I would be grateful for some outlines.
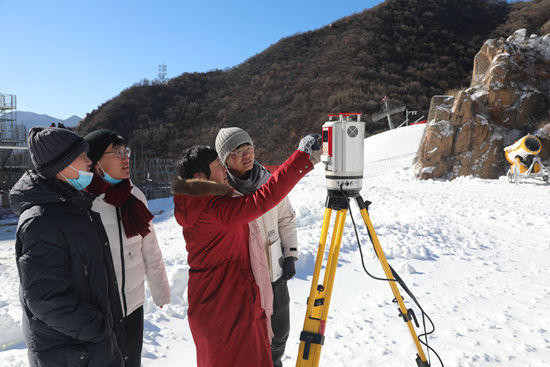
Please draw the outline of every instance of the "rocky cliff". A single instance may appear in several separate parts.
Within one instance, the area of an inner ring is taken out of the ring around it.
[[[544,36],[526,35],[526,29],[520,29],[506,39],[491,39],[486,41],[475,57],[470,87],[450,96],[437,96],[432,99],[427,126],[416,157],[416,174],[420,179],[437,178],[453,179],[459,176],[470,175],[482,178],[496,178],[505,174],[507,167],[502,149],[527,133],[537,134],[543,143],[542,160],[550,158],[550,125],[549,112],[550,90],[550,34]]]

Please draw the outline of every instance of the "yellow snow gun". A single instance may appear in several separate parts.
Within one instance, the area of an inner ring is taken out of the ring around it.
[[[545,181],[548,181],[549,175],[549,171],[542,163],[538,155],[542,149],[542,145],[539,139],[533,135],[526,135],[511,145],[504,148],[506,158],[511,165],[507,173],[508,180],[512,183],[518,183],[520,179],[529,178],[540,178]]]

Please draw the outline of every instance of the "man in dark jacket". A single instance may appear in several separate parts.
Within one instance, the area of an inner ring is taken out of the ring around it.
[[[93,196],[82,191],[91,181],[90,162],[86,155],[88,145],[83,139],[67,129],[34,127],[30,130],[28,140],[30,156],[35,169],[27,171],[11,190],[9,198],[13,211],[20,215],[16,238],[16,258],[20,282],[20,300],[23,310],[23,330],[28,349],[29,362],[31,366],[95,366],[99,367],[122,366],[126,348],[118,340],[124,341],[120,310],[120,303],[109,245],[98,215],[90,211]]]

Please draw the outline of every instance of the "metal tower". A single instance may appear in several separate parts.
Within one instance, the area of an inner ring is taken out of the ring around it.
[[[166,81],[167,67],[165,64],[161,64],[158,68],[158,78],[161,83],[165,83]]]
[[[2,206],[7,206],[7,194],[13,185],[25,170],[30,167],[30,158],[27,152],[26,128],[21,124],[17,124],[17,99],[15,95],[7,94],[0,94],[0,191],[2,198]]]

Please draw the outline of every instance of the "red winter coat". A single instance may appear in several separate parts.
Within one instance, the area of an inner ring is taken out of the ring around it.
[[[202,367],[257,367],[272,366],[271,354],[267,331],[265,313],[260,304],[260,295],[252,273],[248,251],[249,233],[248,223],[264,214],[284,198],[301,178],[313,168],[308,155],[297,150],[269,179],[261,188],[251,194],[239,197],[231,197],[232,189],[228,186],[209,181],[193,180],[179,180],[174,187],[175,218],[183,228],[190,269],[188,285],[188,320],[197,350],[197,366]]]

